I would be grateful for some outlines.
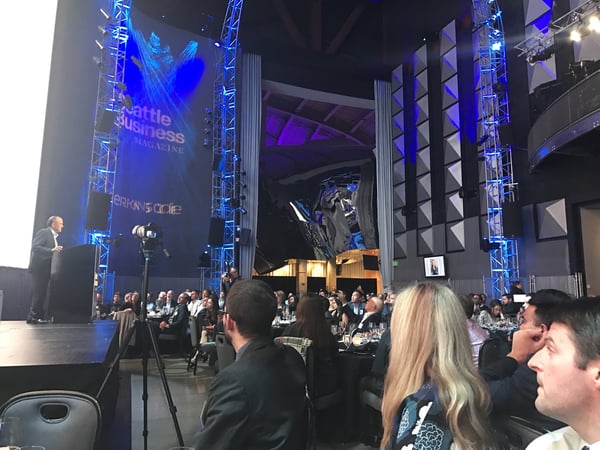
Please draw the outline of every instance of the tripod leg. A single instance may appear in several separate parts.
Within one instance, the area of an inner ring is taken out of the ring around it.
[[[167,379],[164,370],[164,366],[159,350],[157,341],[149,322],[146,322],[147,328],[147,332],[150,338],[155,355],[157,366],[161,379],[163,388],[169,407],[178,440],[180,446],[184,445],[183,439],[176,414],[177,410],[173,402]]]

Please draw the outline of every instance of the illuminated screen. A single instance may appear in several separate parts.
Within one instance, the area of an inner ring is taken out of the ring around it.
[[[446,275],[445,261],[443,256],[434,256],[432,257],[425,257],[424,261],[425,277],[445,277]]]
[[[0,72],[0,85],[4,87],[2,97],[4,113],[0,122],[0,132],[2,136],[2,148],[0,154],[0,191],[2,195],[3,218],[0,222],[0,266],[26,268],[29,263],[29,255],[33,230],[48,90],[52,50],[57,9],[57,0],[39,0],[34,2],[35,14],[31,13],[31,2],[3,2],[2,11],[6,19],[0,29],[0,39],[4,61],[10,61],[10,67],[6,66]],[[24,17],[28,20],[25,28],[22,20],[15,19]]]

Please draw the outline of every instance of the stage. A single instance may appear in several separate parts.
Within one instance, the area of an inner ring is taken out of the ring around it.
[[[107,320],[80,324],[61,324],[31,325],[23,321],[0,321],[0,405],[16,394],[36,390],[61,389],[83,392],[95,397],[112,361],[118,353],[118,325],[116,321]],[[104,424],[108,424],[112,420],[118,389],[118,366],[114,371],[99,401],[102,407]]]

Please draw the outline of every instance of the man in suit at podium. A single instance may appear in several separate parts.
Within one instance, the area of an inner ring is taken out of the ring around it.
[[[46,303],[50,278],[52,257],[53,253],[62,251],[63,247],[58,245],[57,238],[63,228],[63,219],[58,216],[50,216],[47,222],[47,227],[36,232],[32,242],[31,256],[29,268],[32,275],[32,304],[27,319],[27,323],[32,324],[42,324],[47,323],[45,316]]]

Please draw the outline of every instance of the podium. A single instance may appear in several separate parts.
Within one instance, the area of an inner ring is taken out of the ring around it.
[[[52,258],[48,306],[49,316],[54,318],[54,323],[88,323],[93,319],[95,311],[94,289],[97,258],[97,249],[95,245],[87,244],[68,248],[60,252],[55,252]]]

